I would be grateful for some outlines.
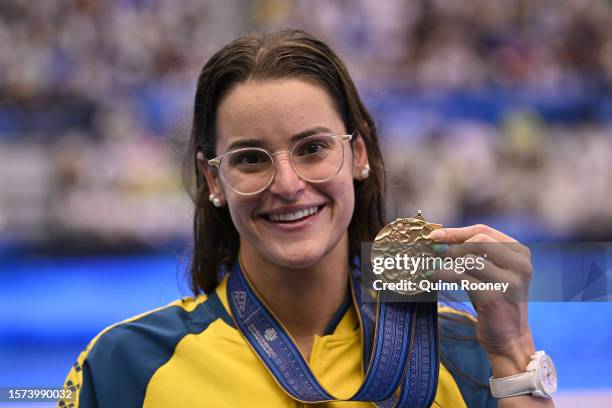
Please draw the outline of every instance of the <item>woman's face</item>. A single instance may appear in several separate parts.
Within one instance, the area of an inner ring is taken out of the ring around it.
[[[211,190],[223,203],[228,205],[232,220],[240,236],[240,245],[243,256],[258,256],[273,264],[290,268],[307,268],[315,265],[325,257],[334,254],[347,256],[348,238],[347,230],[354,210],[354,196],[353,177],[360,174],[367,161],[364,143],[359,137],[351,150],[350,142],[344,142],[344,157],[342,167],[336,176],[322,183],[313,183],[300,179],[289,163],[288,154],[276,155],[276,173],[269,187],[260,193],[248,196],[241,195],[233,191],[208,168],[205,173]],[[294,136],[308,132],[342,135],[353,130],[346,129],[328,93],[322,88],[300,79],[280,79],[265,81],[252,81],[239,85],[223,98],[217,113],[217,138],[216,151],[217,157],[235,148],[237,142],[248,139],[255,139],[264,148],[273,153],[292,148]],[[287,222],[287,218],[304,216],[295,212],[305,209],[318,209],[316,213],[297,220]]]

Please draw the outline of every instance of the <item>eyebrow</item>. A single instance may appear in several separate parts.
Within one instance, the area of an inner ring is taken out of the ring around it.
[[[265,147],[265,143],[261,139],[255,138],[244,138],[242,139],[238,139],[232,142],[227,148],[228,152],[238,148],[249,147],[257,147],[261,148]],[[326,127],[322,126],[316,126],[311,128],[304,130],[291,136],[289,140],[292,144],[306,137],[322,133],[333,134],[333,131]]]

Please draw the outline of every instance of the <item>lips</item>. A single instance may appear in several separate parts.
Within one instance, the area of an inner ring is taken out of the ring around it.
[[[308,219],[312,217],[318,213],[325,205],[315,205],[291,211],[280,211],[268,213],[262,215],[266,220],[274,223],[283,224],[297,223]]]
[[[269,221],[281,223],[288,223],[301,221],[312,216],[320,211],[323,207],[323,205],[314,205],[312,206],[293,211],[288,211],[269,213],[263,216]]]
[[[270,221],[277,222],[288,222],[297,221],[301,219],[305,218],[319,211],[317,206],[307,208],[292,212],[267,214],[267,216]]]

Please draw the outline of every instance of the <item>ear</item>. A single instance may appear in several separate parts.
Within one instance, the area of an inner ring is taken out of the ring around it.
[[[199,171],[203,173],[210,191],[210,192],[224,204],[226,200],[217,168],[208,164],[208,161],[204,155],[204,153],[200,151],[201,152],[197,152],[196,157]]]
[[[367,149],[364,141],[361,135],[357,132],[356,138],[352,146],[353,158],[353,175],[355,179],[360,181],[365,179],[362,175],[363,170],[369,162],[368,159]]]

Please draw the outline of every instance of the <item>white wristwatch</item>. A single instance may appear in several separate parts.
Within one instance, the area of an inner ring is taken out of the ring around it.
[[[557,374],[556,369],[552,360],[544,351],[538,351],[533,354],[525,372],[507,377],[501,378],[495,378],[491,377],[489,380],[491,392],[494,398],[502,398],[526,394],[530,394],[536,397],[545,398],[550,398],[557,388]]]

